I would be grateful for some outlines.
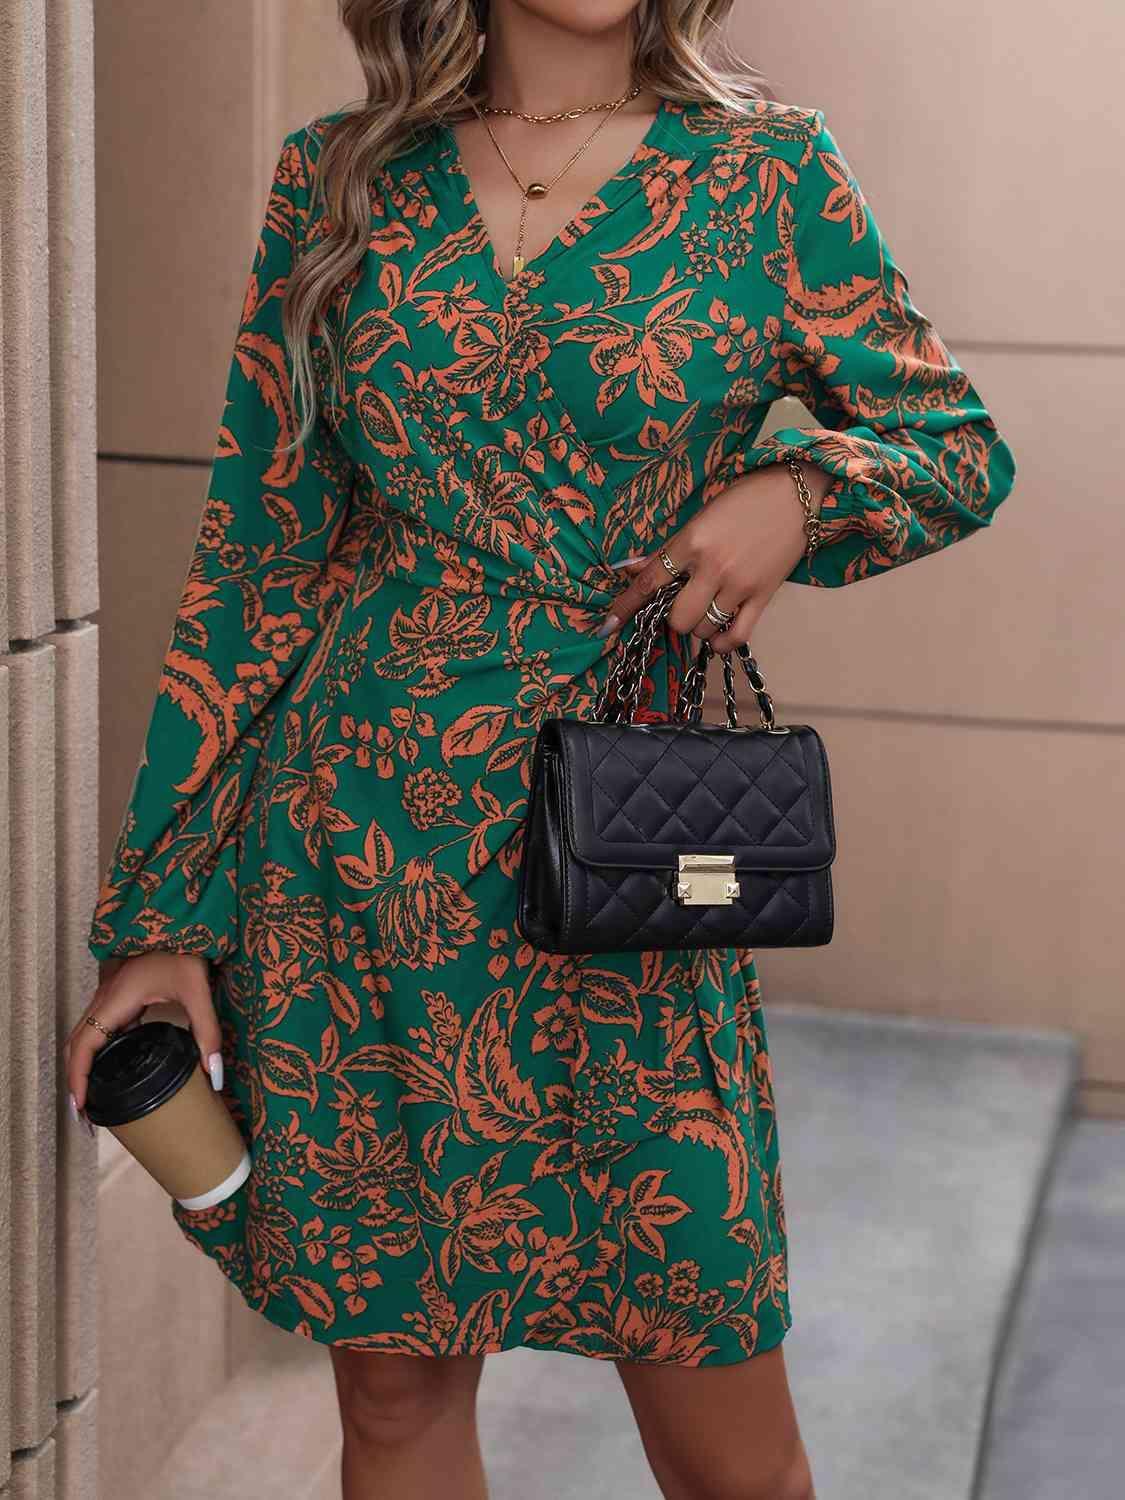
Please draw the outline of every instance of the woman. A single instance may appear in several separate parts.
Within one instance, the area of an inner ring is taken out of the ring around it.
[[[697,637],[722,650],[747,641],[782,581],[832,587],[876,575],[975,533],[1013,486],[1014,461],[971,382],[918,310],[820,110],[768,101],[745,68],[717,61],[713,38],[730,0],[344,0],[341,11],[367,71],[368,101],[299,129],[284,142],[249,282],[209,491],[130,802],[91,926],[90,950],[115,961],[66,1049],[77,1118],[95,1050],[159,996],[183,1003],[205,1063],[253,1144],[247,1187],[212,1211],[176,1211],[179,1225],[271,1322],[330,1345],[344,1425],[344,1494],[484,1496],[473,1403],[484,1354],[520,1345],[615,1360],[664,1496],[805,1498],[813,1488],[787,1386],[781,1343],[789,1325],[785,1232],[769,1063],[753,955],[743,950],[560,957],[533,950],[513,927],[531,741],[543,715],[587,712],[635,609],[674,572],[687,575],[646,681],[645,715],[666,715]],[[786,392],[802,398],[818,424],[755,440],[766,408]]]

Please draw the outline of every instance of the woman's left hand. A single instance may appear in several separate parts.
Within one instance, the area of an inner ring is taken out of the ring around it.
[[[790,470],[785,464],[776,462],[744,476],[709,502],[683,527],[662,545],[671,562],[689,574],[666,616],[671,629],[709,641],[715,651],[728,651],[748,642],[766,605],[805,552],[804,514]],[[607,635],[621,628],[651,596],[670,581],[672,576],[655,552],[628,565],[629,584],[614,601],[598,634]],[[833,479],[825,470],[802,464],[816,508]],[[705,614],[713,600],[718,610],[735,616],[723,629]]]

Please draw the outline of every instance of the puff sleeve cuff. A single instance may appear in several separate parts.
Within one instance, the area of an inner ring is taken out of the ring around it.
[[[756,443],[746,443],[723,460],[715,477],[727,484],[743,473],[791,455],[813,463],[835,476],[822,506],[822,541],[810,568],[803,558],[789,577],[792,582],[839,585],[874,576],[949,545],[985,527],[1014,484],[1015,460],[969,377],[910,298],[907,279],[895,260],[820,109],[810,112],[812,127],[790,202],[788,188],[779,208],[781,250],[775,275],[786,283],[783,314],[772,326],[777,393],[797,396],[815,417],[814,427],[783,427]]]

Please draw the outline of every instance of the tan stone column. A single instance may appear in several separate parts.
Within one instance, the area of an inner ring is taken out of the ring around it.
[[[6,588],[0,605],[0,993],[0,1484],[9,1479],[13,1496],[87,1500],[95,1488],[96,1309],[93,1142],[71,1124],[63,1107],[57,1046],[95,983],[84,935],[97,881],[97,628],[87,617],[97,608],[96,564],[92,6],[89,0],[8,0],[0,9],[0,324],[4,352],[0,398]]]

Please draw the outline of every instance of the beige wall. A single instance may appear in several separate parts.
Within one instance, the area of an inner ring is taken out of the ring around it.
[[[98,603],[92,563],[96,526],[94,390],[92,13],[86,0],[9,0],[0,10],[0,321],[4,350],[0,397],[0,465],[6,589],[0,595],[0,929],[5,961],[0,966],[0,1490],[5,1496],[91,1500],[96,1482],[94,1143],[70,1123],[60,1105],[58,1045],[95,982],[84,936],[97,882],[97,628],[88,618]]]
[[[1125,21],[1115,0],[1092,0],[1069,30],[1015,0],[906,7],[883,0],[808,0],[798,10],[736,3],[732,34],[785,98],[823,107],[922,306],[963,360],[1016,452],[1020,479],[990,532],[886,578],[835,592],[783,589],[754,643],[783,715],[817,723],[830,749],[839,817],[838,937],[825,951],[760,955],[769,997],[1075,1029],[1086,1044],[1086,1106],[1125,1113],[1125,1027],[1113,917],[1125,861],[1112,810],[1121,804],[1125,689],[1117,655],[1116,580],[1125,515],[1115,496],[1125,456],[1117,414],[1125,347],[1116,177],[1124,143],[1113,100]],[[101,859],[117,832],[201,504],[239,307],[275,155],[284,132],[360,93],[359,72],[335,28],[335,0],[199,0],[191,7],[97,0],[97,103],[101,709]],[[99,1189],[103,1244],[101,1408],[105,1432],[130,1426],[132,1444],[103,1444],[102,1494],[139,1495],[164,1450],[256,1339],[215,1270],[180,1244],[161,1196],[127,1159],[106,1149]],[[146,1341],[181,1336],[174,1376]],[[52,629],[39,584],[20,609],[40,603],[33,634]],[[48,670],[29,657],[23,673],[47,691]],[[41,559],[42,546],[17,529],[14,545]],[[34,454],[20,483],[34,485]]]
[[[838,935],[826,950],[760,956],[766,995],[901,1012],[1073,1029],[1084,1042],[1084,1108],[1125,1115],[1125,969],[1117,936],[1125,869],[1125,697],[1120,570],[1125,538],[1119,479],[1125,465],[1125,283],[1120,270],[1125,229],[1118,192],[1125,122],[1106,102],[1118,94],[1125,14],[1117,0],[1092,0],[1069,25],[1055,7],[951,0],[940,6],[806,0],[797,26],[782,8],[736,5],[736,35],[788,99],[822,106],[919,304],[966,367],[1017,456],[1017,485],[988,532],[888,576],[838,591],[784,588],[765,618],[754,647],[785,716],[815,722],[828,745],[839,817]]]

